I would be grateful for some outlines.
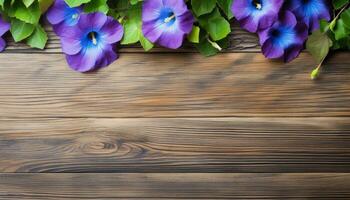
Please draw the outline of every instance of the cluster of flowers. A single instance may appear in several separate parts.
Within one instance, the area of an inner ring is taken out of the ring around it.
[[[47,19],[53,26],[54,31],[60,38],[62,47],[62,51],[66,54],[67,61],[71,68],[80,72],[86,72],[107,66],[117,59],[116,49],[116,43],[122,39],[123,35],[123,27],[118,21],[100,12],[84,14],[81,7],[70,8],[63,0],[56,0],[54,4],[49,10],[47,14]],[[142,32],[148,40],[161,46],[174,49],[178,48],[182,45],[185,35],[191,32],[194,22],[194,18],[183,1],[171,0],[146,0],[143,5],[143,11],[142,15],[143,23]]]
[[[66,55],[67,62],[72,69],[81,72],[85,72],[95,70],[109,65],[118,58],[116,51],[116,43],[122,39],[123,35],[123,28],[121,24],[111,17],[99,12],[86,14],[82,12],[82,7],[78,7],[72,8],[67,5],[64,0],[56,0],[53,6],[48,10],[47,17],[48,21],[53,25],[53,29],[60,38],[61,42],[62,50]]]
[[[320,24],[319,23],[320,19],[330,20],[330,13],[328,3],[324,0],[234,0],[232,6],[232,10],[236,18],[240,23],[242,27],[250,32],[258,33],[263,54],[268,58],[275,59],[275,58],[282,59],[287,63],[297,57],[302,49],[304,49],[304,44],[308,37],[309,32],[311,32],[319,28]]]
[[[233,0],[231,9],[234,15],[244,29],[258,34],[263,54],[268,58],[274,59],[278,58],[288,62],[297,57],[303,48],[310,32],[319,28],[319,23],[320,19],[330,20],[330,12],[327,0]],[[116,44],[122,40],[124,32],[123,27],[117,20],[103,13],[98,12],[92,13],[83,13],[83,6],[75,7],[69,7],[64,0],[56,0],[47,13],[47,19],[53,26],[54,31],[60,38],[63,52],[65,53],[68,64],[73,69],[80,72],[85,72],[95,70],[109,65],[118,58],[116,51]],[[144,0],[142,4],[142,34],[151,42],[167,48],[175,49],[182,46],[185,36],[190,34],[196,22],[195,18],[184,0]],[[10,29],[10,25],[0,17],[0,51],[4,50],[5,42],[1,36]]]

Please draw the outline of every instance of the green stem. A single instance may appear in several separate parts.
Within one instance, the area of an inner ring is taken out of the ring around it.
[[[347,3],[338,13],[331,22],[323,33],[323,34],[327,34],[330,29],[330,27],[335,25],[336,22],[340,16],[344,11],[350,4],[350,3]],[[320,74],[320,70],[325,59],[326,59],[327,55],[321,60],[321,61],[317,67],[318,68],[315,68],[312,72],[311,77],[312,79],[316,79],[319,74]]]
[[[311,79],[313,79],[313,80],[318,78],[319,74],[320,76],[321,70],[320,72],[323,63],[326,57],[326,55],[321,61],[317,67],[317,68],[314,69],[311,74]]]
[[[347,3],[338,13],[331,22],[330,24],[324,32],[325,33],[327,33],[329,31],[332,24],[336,23],[336,22],[340,16],[344,11],[350,4],[350,3]]]
[[[215,42],[209,39],[211,38],[207,37],[207,41],[215,48],[220,51],[222,51],[222,48]]]

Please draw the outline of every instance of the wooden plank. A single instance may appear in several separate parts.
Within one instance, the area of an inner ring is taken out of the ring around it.
[[[152,198],[175,199],[288,199],[286,198],[301,199],[311,198],[318,199],[350,199],[350,173],[303,173],[281,174],[277,173],[271,174],[262,173],[256,174],[245,173],[241,174],[222,174],[218,173],[212,174],[205,173],[167,174],[162,173],[146,174],[106,174],[100,173],[98,174],[0,174],[0,199],[19,199],[23,200],[36,199],[111,199],[119,198],[128,199],[135,199],[139,198],[144,199]]]
[[[256,35],[248,32],[241,29],[237,23],[232,23],[232,32],[230,38],[230,47],[222,52],[260,52],[260,48],[258,43],[258,39]],[[61,47],[59,39],[52,30],[52,28],[47,24],[46,29],[48,34],[49,40],[45,50],[34,49],[23,43],[15,43],[9,34],[7,38],[8,46],[6,50],[7,53],[40,53],[44,54],[49,53],[61,53]],[[151,53],[164,52],[199,52],[194,48],[193,44],[185,43],[183,47],[179,49],[175,50],[165,49],[167,48],[156,47],[150,51]],[[137,44],[134,45],[120,46],[120,53],[133,52],[144,52],[141,46]]]
[[[116,62],[109,67],[96,73],[81,74],[73,71],[68,68],[63,55],[49,54],[6,54],[0,54],[0,116],[13,118],[20,117],[150,117],[214,117],[221,116],[230,117],[243,116],[248,117],[254,116],[329,117],[350,116],[350,66],[349,53],[340,53],[332,57],[325,66],[326,70],[321,80],[311,81],[309,77],[310,71],[317,65],[306,52],[293,62],[286,64],[279,62],[267,61],[260,53],[230,53],[204,59],[201,55],[189,53],[183,54],[125,54]]]
[[[350,118],[228,118],[146,119],[86,119],[82,118],[72,119],[0,119],[0,172],[149,172],[350,172]]]

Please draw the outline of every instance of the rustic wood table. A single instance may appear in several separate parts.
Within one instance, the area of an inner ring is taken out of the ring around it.
[[[44,51],[30,49],[23,45],[11,43],[6,51],[0,55],[0,199],[26,200],[31,199],[146,199],[150,198],[161,199],[303,199],[307,198],[322,199],[350,199],[350,53],[341,52],[331,56],[326,63],[323,75],[318,81],[311,81],[309,75],[316,64],[308,53],[302,53],[299,58],[288,64],[267,60],[261,55],[255,36],[234,27],[230,49],[214,57],[204,58],[188,45],[176,51],[155,48],[151,53],[144,53],[138,46],[121,48],[121,58],[109,67],[94,73],[80,74],[69,69],[60,50],[59,40],[51,33],[48,48]]]

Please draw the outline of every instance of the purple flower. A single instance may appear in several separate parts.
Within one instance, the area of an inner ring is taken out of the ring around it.
[[[1,52],[5,49],[6,45],[6,43],[4,39],[2,37],[10,28],[10,24],[2,19],[2,17],[0,14],[0,52]]]
[[[310,32],[319,28],[319,23],[320,19],[324,19],[328,21],[331,19],[330,12],[328,5],[325,0],[291,0],[287,3],[289,4],[289,9],[295,14],[298,19],[299,20],[303,21],[308,25]]]
[[[275,23],[268,29],[263,30],[259,33],[260,43],[262,46],[262,51],[265,57],[273,59],[278,58],[284,59],[285,62],[289,62],[298,56],[300,52],[304,47],[304,44],[307,38],[308,34],[307,26],[302,22],[298,21],[293,13],[289,11],[285,11]]]
[[[256,32],[268,28],[278,19],[278,15],[284,1],[282,0],[234,0],[231,9],[234,14],[236,18],[240,23],[242,27],[250,32]]]
[[[157,43],[162,46],[173,49],[177,49],[182,45],[185,35],[191,32],[194,22],[194,18],[192,14],[188,9],[184,1],[182,0],[145,0],[143,4],[142,20],[143,22],[142,30],[145,37],[154,43]]]
[[[72,27],[65,27],[62,31],[61,40],[62,50],[66,55],[67,61],[71,68],[80,72],[85,72],[97,69],[108,65],[117,59],[118,57],[115,51],[115,44],[122,39],[123,33],[123,28],[120,23],[119,23],[111,17],[109,17],[102,13],[92,13],[90,14],[81,14],[76,26]]]
[[[64,0],[55,0],[55,2],[48,11],[47,14],[47,18],[49,22],[53,25],[54,30],[57,35],[61,35],[63,28],[63,26],[73,26],[77,24],[79,19],[82,12],[82,8],[78,7],[72,8],[67,5]]]

